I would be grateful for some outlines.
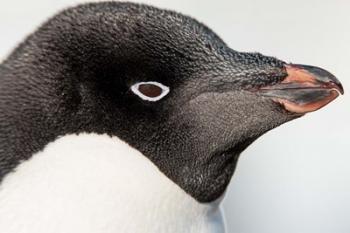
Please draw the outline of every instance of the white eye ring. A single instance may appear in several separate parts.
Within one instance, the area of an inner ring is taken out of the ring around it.
[[[151,101],[153,102],[158,101],[164,97],[168,94],[170,90],[169,87],[166,86],[160,83],[154,81],[151,81],[147,82],[140,82],[133,85],[131,87],[132,92],[138,96],[142,99],[146,101]],[[144,86],[142,85],[150,85],[155,86],[159,88],[161,92],[160,91],[159,95],[153,96],[148,96],[140,91],[140,87]]]

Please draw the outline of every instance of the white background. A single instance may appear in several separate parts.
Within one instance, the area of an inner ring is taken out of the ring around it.
[[[279,127],[261,138],[243,153],[225,199],[224,204],[229,232],[240,233],[350,233],[350,132],[350,36],[350,1],[343,0],[295,0],[291,1],[271,0],[260,1],[246,0],[218,0],[214,1],[178,0],[142,0],[157,6],[173,9],[190,15],[209,25],[216,32],[234,49],[242,51],[258,51],[290,62],[316,65],[328,69],[342,81],[346,94],[325,108],[303,118]],[[38,25],[58,10],[81,1],[67,0],[33,0],[29,1],[9,0],[0,0],[0,57],[4,58],[12,49],[19,42]]]

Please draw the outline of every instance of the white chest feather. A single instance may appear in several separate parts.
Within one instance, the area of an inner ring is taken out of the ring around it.
[[[224,233],[223,221],[218,204],[200,204],[187,194],[158,170],[156,166],[152,163],[139,152],[117,138],[104,135],[84,135],[72,135],[63,137],[50,144],[41,152],[35,155],[29,160],[24,162],[12,173],[8,175],[0,185],[0,232],[5,233],[151,233],[155,232],[168,233]]]

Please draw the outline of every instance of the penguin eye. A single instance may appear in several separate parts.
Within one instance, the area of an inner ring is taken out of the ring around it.
[[[152,81],[154,82],[141,82],[137,83],[132,86],[131,87],[132,92],[138,96],[142,99],[148,101],[157,101],[161,99],[166,96],[169,92],[169,87],[166,86],[160,83],[156,82]]]

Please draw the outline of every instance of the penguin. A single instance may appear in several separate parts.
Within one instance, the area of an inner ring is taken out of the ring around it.
[[[0,231],[4,233],[147,233],[153,232],[172,233],[186,232],[195,233],[225,233],[224,217],[220,209],[220,203],[233,174],[240,154],[260,136],[272,129],[324,106],[344,92],[341,84],[331,73],[318,67],[286,63],[276,58],[256,53],[238,52],[228,47],[223,40],[205,25],[192,18],[175,12],[141,4],[122,2],[100,2],[80,5],[64,10],[50,19],[24,40],[0,65]]]

